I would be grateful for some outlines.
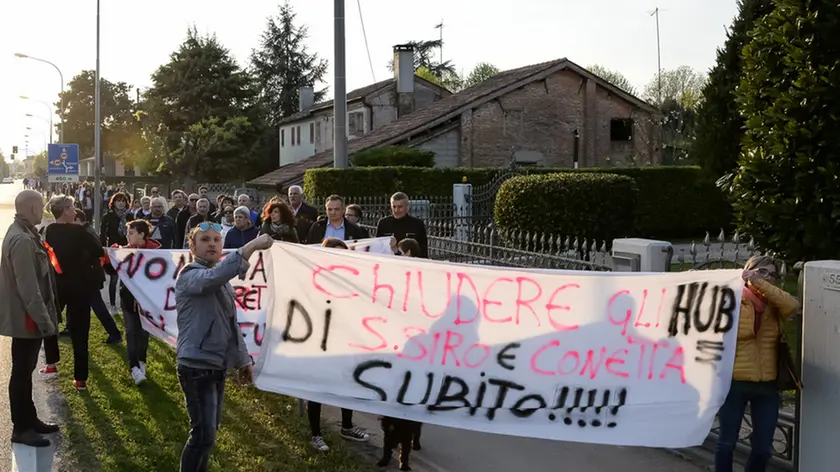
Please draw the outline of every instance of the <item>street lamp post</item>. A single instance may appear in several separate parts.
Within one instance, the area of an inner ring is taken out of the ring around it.
[[[36,102],[43,104],[47,108],[50,119],[50,142],[52,142],[53,132],[53,122],[52,118],[53,114],[52,109],[48,103],[41,100],[31,98],[27,96],[21,95],[19,98]],[[26,115],[31,117],[31,114]]]
[[[60,133],[59,142],[63,144],[64,139],[63,98],[64,81],[63,74],[59,68],[52,62],[20,53],[14,53],[17,58],[29,59],[48,64],[56,69],[60,77],[61,87],[59,97],[60,95],[60,108],[58,114],[60,118]],[[52,128],[51,130],[51,137],[52,135]]]
[[[94,144],[95,163],[94,174],[95,179],[93,192],[94,198],[94,215],[93,228],[99,228],[99,222],[101,218],[101,213],[102,197],[100,193],[101,169],[101,151],[100,140],[101,136],[100,109],[101,105],[100,94],[100,0],[96,1],[96,59],[95,82],[95,121]]]

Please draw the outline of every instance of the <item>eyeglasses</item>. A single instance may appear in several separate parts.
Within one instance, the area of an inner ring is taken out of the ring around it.
[[[780,275],[776,272],[763,267],[757,270],[760,275],[766,277],[774,279],[778,279]]]
[[[225,211],[224,213],[225,215],[229,215],[233,214],[233,211]]]
[[[209,222],[201,222],[203,223],[199,223],[198,228],[200,231],[207,231],[212,228],[214,230],[218,232],[221,232],[223,228],[221,224]]]
[[[189,201],[192,202],[196,202],[199,200],[197,199],[190,198]]]

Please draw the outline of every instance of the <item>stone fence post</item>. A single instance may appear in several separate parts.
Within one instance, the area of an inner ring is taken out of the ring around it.
[[[799,434],[799,472],[819,472],[837,469],[837,446],[840,435],[840,261],[816,261],[806,263],[804,271],[802,352],[803,371],[802,376],[803,388],[801,395]]]

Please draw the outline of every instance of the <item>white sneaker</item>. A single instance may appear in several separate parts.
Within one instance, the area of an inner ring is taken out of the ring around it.
[[[135,367],[131,369],[131,375],[134,381],[135,385],[138,385],[145,381],[146,381],[146,377],[144,373],[142,372],[140,368],[136,367]]]
[[[112,305],[109,307],[109,311],[112,316],[116,316],[120,313],[117,307],[118,306]]]
[[[328,446],[325,442],[322,436],[315,436],[313,437],[312,438],[311,443],[314,447],[320,451],[325,452],[329,451],[329,447]]]
[[[139,367],[144,376],[146,375],[146,363],[144,362],[139,362]]]

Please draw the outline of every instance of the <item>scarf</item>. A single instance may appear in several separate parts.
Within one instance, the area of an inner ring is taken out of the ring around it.
[[[276,224],[272,222],[270,224],[270,229],[272,233],[276,235],[280,235],[288,231],[289,227],[288,225],[283,223],[277,224]]]
[[[747,286],[745,286],[742,292],[742,298],[749,300],[752,304],[754,308],[754,328],[756,335],[760,328],[763,317],[766,310],[767,304],[762,295],[756,292]]]
[[[126,217],[127,213],[128,213],[126,209],[120,210],[115,208],[114,211],[118,218],[119,218],[118,233],[121,237],[127,236]]]

